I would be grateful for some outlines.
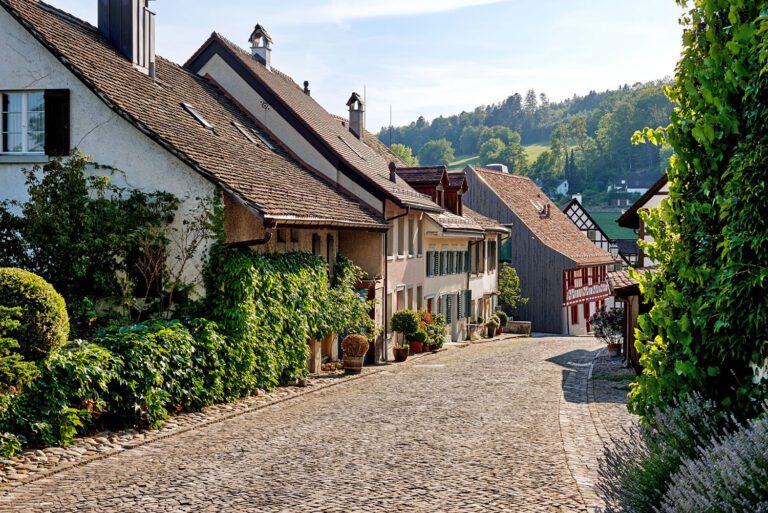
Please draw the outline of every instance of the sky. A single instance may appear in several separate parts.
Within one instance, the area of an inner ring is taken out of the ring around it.
[[[389,124],[391,107],[393,125],[408,124],[422,115],[427,119],[469,111],[478,106],[496,103],[517,92],[523,95],[530,87],[556,101],[595,91],[672,76],[680,52],[682,31],[677,20],[682,12],[673,0],[647,0],[641,3],[624,0],[380,0],[217,0],[213,2],[182,0],[152,0],[149,5],[156,13],[157,53],[183,64],[214,30],[246,48],[255,23],[263,24],[273,39],[272,66],[292,76],[299,85],[308,79],[313,97],[333,114],[347,115],[345,103],[353,90],[366,95],[367,128],[374,132]],[[97,0],[46,0],[54,5],[96,25]]]

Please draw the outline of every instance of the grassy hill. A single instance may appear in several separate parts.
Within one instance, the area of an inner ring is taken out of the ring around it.
[[[590,214],[606,234],[606,235],[612,239],[635,239],[638,237],[633,230],[621,227],[615,222],[621,214],[620,212],[590,212]]]
[[[481,165],[480,156],[463,155],[465,156],[458,156],[457,159],[448,166],[449,170],[459,170],[468,165]],[[529,164],[533,163],[540,155],[550,147],[548,143],[535,143],[523,146],[527,154]]]

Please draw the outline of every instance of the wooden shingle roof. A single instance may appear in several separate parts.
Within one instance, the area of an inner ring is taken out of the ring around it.
[[[214,32],[210,37],[184,66],[194,70],[194,65],[202,55],[211,48],[224,51],[230,56],[264,87],[316,137],[320,139],[324,145],[374,187],[401,205],[429,211],[437,212],[441,210],[429,197],[417,192],[407,185],[400,182],[394,184],[389,178],[389,163],[394,160],[383,155],[379,148],[375,148],[368,144],[368,138],[364,136],[362,141],[349,131],[348,122],[329,113],[313,98],[309,95],[289,76],[273,67],[268,68],[252,57],[250,53],[219,34]]]
[[[157,57],[157,81],[135,69],[131,63],[110,46],[95,27],[47,4],[34,0],[0,0],[0,6],[8,12],[112,110],[202,175],[242,201],[264,217],[316,225],[341,226],[380,229],[387,227],[382,216],[319,174],[302,166],[274,141],[269,141],[274,150],[259,140],[249,140],[235,124],[247,131],[262,128],[213,84],[166,59]],[[210,129],[203,126],[183,104],[188,104],[211,125]]]
[[[594,245],[570,220],[567,216],[551,203],[548,197],[528,178],[475,166],[469,166],[475,173],[544,245],[572,260],[579,266],[587,266],[613,263],[614,259],[610,254]],[[548,215],[543,214],[548,204]]]

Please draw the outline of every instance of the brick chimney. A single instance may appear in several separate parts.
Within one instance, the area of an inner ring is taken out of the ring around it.
[[[113,47],[130,60],[136,68],[154,78],[156,61],[155,50],[155,13],[148,8],[148,0],[98,0],[98,25],[100,33],[108,40]]]
[[[261,63],[269,70],[271,70],[271,46],[273,41],[267,32],[266,29],[259,24],[257,24],[249,39],[251,47],[252,56]]]
[[[349,129],[357,138],[362,140],[365,127],[365,106],[362,97],[354,91],[347,103],[349,110]]]

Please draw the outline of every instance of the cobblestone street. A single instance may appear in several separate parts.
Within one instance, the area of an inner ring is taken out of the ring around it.
[[[611,431],[630,420],[620,399],[587,386],[591,361],[602,346],[593,338],[536,338],[497,341],[448,351],[357,380],[173,436],[47,477],[11,490],[0,501],[0,511],[28,512],[325,511],[458,511],[569,512],[592,511],[597,503],[593,491],[596,458]]]

